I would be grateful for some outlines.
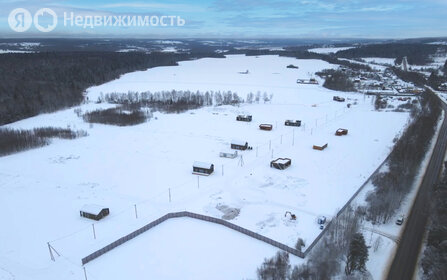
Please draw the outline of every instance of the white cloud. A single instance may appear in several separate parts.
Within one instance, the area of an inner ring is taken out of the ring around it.
[[[123,3],[119,3],[107,4],[100,7],[107,8],[138,8],[157,9],[170,10],[190,12],[199,12],[205,10],[202,6],[191,5],[181,4],[177,4],[155,3],[133,3],[121,2]]]

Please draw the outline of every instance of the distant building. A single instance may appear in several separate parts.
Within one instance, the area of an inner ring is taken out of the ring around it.
[[[291,165],[291,159],[287,158],[279,158],[270,162],[270,167],[272,167],[278,169],[283,170],[287,168]]]
[[[272,124],[260,124],[259,127],[262,131],[263,130],[271,131],[273,127]]]
[[[322,151],[323,150],[326,148],[327,148],[328,144],[326,143],[322,145],[313,145],[313,149]]]
[[[297,127],[301,126],[301,120],[286,120],[285,122],[285,126],[297,126]]]
[[[97,205],[92,204],[88,204],[83,206],[80,211],[80,216],[98,221],[99,220],[106,216],[110,214],[109,208],[107,208]]]
[[[238,115],[236,118],[237,121],[242,121],[251,122],[252,120],[252,115]]]
[[[248,148],[248,142],[237,140],[232,140],[231,143],[231,149],[242,150],[247,150]]]
[[[333,96],[333,100],[339,102],[345,102],[345,98],[337,96]]]
[[[202,175],[209,175],[214,172],[214,165],[209,163],[199,162],[197,161],[193,163],[193,174]]]
[[[402,70],[406,72],[407,70],[408,72],[408,63],[407,58],[405,55],[402,60],[401,66]]]
[[[348,134],[348,130],[346,129],[340,128],[336,130],[335,135],[339,136],[346,135]]]
[[[220,152],[219,156],[221,157],[228,158],[236,158],[238,156],[238,152],[236,151],[232,152],[234,151],[226,151],[224,152]]]

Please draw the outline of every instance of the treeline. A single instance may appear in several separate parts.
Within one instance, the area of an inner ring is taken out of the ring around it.
[[[436,53],[441,48],[447,51],[447,47],[443,46],[420,43],[387,43],[385,44],[376,44],[364,45],[354,48],[339,51],[335,54],[339,57],[348,58],[377,57],[396,58],[396,63],[401,63],[403,57],[406,56],[409,64],[418,65],[423,65],[432,62],[430,56]]]
[[[96,110],[86,113],[82,116],[84,121],[91,123],[97,123],[113,125],[122,126],[127,126],[139,124],[144,122],[151,117],[150,111],[146,113],[140,110],[135,109],[131,110],[124,110],[121,108],[112,108],[104,110]]]
[[[438,72],[440,71],[433,71],[427,80],[428,85],[429,85],[436,90],[439,90],[439,87],[443,84],[447,82],[447,60],[442,68],[441,67],[442,73]]]
[[[33,148],[40,147],[50,144],[50,139],[53,138],[70,139],[74,139],[80,137],[87,136],[87,133],[84,131],[73,131],[69,129],[49,127],[45,127],[41,128],[37,128],[30,130],[3,128],[0,129],[0,156],[4,156],[10,154]]]
[[[224,105],[235,105],[245,102],[237,93],[230,91],[209,91],[203,92],[197,91],[195,92],[187,90],[172,90],[170,91],[163,91],[153,92],[149,91],[141,92],[116,93],[118,92],[104,94],[99,98],[99,102],[107,102],[113,104],[119,104],[131,109],[141,108],[145,107],[170,113],[174,112],[179,113],[187,110],[200,108],[200,107],[213,105],[217,106]],[[260,92],[256,97],[251,93],[247,95],[247,99],[250,99],[250,103],[255,99],[259,101],[260,97]],[[268,97],[266,93],[264,93],[264,100],[270,100],[272,96]]]
[[[410,82],[417,86],[423,87],[427,82],[427,81],[424,75],[418,72],[408,71],[404,71],[397,67],[391,67],[392,70],[397,77],[406,82]]]
[[[332,90],[343,91],[355,91],[354,84],[347,73],[340,70],[328,69],[327,69],[320,72],[315,73],[320,76],[325,78],[325,81],[323,85],[325,87]]]
[[[299,59],[320,59],[332,64],[337,64],[349,68],[353,70],[362,71],[360,70],[371,72],[374,70],[370,66],[363,64],[359,63],[355,63],[348,61],[340,59],[334,54],[322,54],[310,52],[306,50],[296,50],[294,51],[284,51],[277,53],[281,56],[292,57]]]
[[[79,110],[75,112],[84,119],[84,121],[91,123],[97,123],[124,126],[140,124],[151,118],[153,111],[160,111],[168,113],[180,113],[188,110],[200,108],[204,106],[236,105],[245,101],[237,95],[239,94],[230,91],[210,91],[202,92],[198,91],[194,92],[189,90],[183,91],[172,90],[170,91],[163,91],[153,92],[149,91],[141,92],[135,92],[131,91],[124,93],[113,92],[113,93],[101,94],[97,101],[99,103],[105,102],[120,105],[117,107],[104,110],[96,110],[82,114]],[[260,100],[260,91],[256,96],[252,93],[247,94],[247,99],[251,103]],[[264,92],[264,102],[269,101],[273,95],[268,96]]]
[[[421,262],[421,264],[423,271],[423,279],[429,280],[434,279],[447,279],[447,245],[446,243],[447,231],[447,176],[445,173],[441,183],[437,185],[431,194],[431,213],[429,223],[427,241]]]
[[[363,236],[360,232],[360,221],[362,213],[351,208],[348,209],[330,222],[326,233],[308,255],[306,263],[292,268],[289,262],[288,254],[284,252],[280,252],[271,259],[266,259],[262,265],[257,270],[258,279],[263,280],[279,279],[284,280],[322,280],[331,279],[336,276],[343,274],[353,278],[348,279],[367,279],[365,265],[368,258],[368,251]],[[344,271],[340,270],[344,268]]]
[[[372,181],[375,187],[374,192],[369,193],[366,198],[367,204],[367,218],[374,223],[386,223],[393,216],[405,197],[411,189],[415,177],[422,161],[427,152],[428,146],[435,133],[436,127],[441,110],[438,98],[431,92],[427,91],[421,95],[421,110],[417,113],[413,112],[414,118],[397,142],[396,142],[388,160],[388,170],[377,174]]]
[[[134,52],[125,53],[109,52],[53,52],[49,53],[7,54],[2,54],[0,66],[0,125],[12,122],[45,112],[49,112],[78,104],[83,100],[83,92],[89,87],[103,83],[117,78],[122,74],[133,71],[146,69],[152,67],[159,66],[176,65],[177,61],[207,56],[205,53],[184,54],[162,53],[153,53],[149,54]]]

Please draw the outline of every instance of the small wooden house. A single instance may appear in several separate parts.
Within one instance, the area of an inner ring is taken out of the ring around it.
[[[345,98],[337,96],[333,96],[333,100],[339,102],[345,102]]]
[[[248,148],[248,142],[236,140],[232,140],[231,145],[231,149],[242,150],[247,150]]]
[[[348,130],[346,129],[340,128],[336,130],[335,135],[339,136],[346,135],[348,134]]]
[[[272,167],[278,169],[283,170],[287,168],[291,165],[291,159],[287,158],[277,158],[277,159],[270,162],[270,167]]]
[[[286,120],[285,122],[285,126],[294,126],[298,127],[301,126],[301,120]]]
[[[193,163],[193,174],[202,175],[208,176],[209,175],[214,172],[214,165],[209,163],[199,162],[197,161]]]
[[[236,158],[238,156],[238,152],[237,151],[231,152],[233,151],[227,151],[223,152],[220,152],[219,156],[225,158]]]
[[[83,206],[80,211],[80,216],[98,221],[106,216],[110,214],[109,208],[107,208],[97,205],[92,204],[88,204]]]
[[[318,81],[314,78],[310,78],[309,80],[309,84],[318,84]]]
[[[315,78],[311,78],[309,79],[297,79],[297,83],[300,84],[318,84],[318,82]]]
[[[313,149],[317,150],[321,150],[320,151],[325,149],[325,147],[326,149],[328,145],[327,143],[323,145],[313,145]]]
[[[259,127],[261,130],[271,131],[273,127],[273,125],[271,124],[260,124]]]
[[[250,122],[252,121],[252,115],[238,115],[236,118],[237,121],[241,121]]]

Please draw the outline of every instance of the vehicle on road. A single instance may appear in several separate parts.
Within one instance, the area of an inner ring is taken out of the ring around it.
[[[396,221],[396,225],[402,225],[404,221],[404,217],[402,214],[401,217],[400,215]]]

